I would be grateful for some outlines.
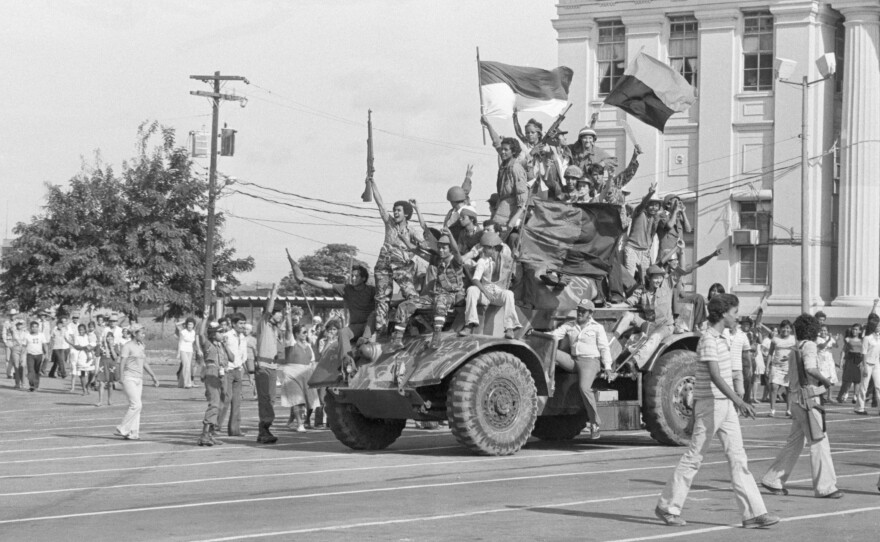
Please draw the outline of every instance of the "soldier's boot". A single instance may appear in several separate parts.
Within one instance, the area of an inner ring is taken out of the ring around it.
[[[469,335],[473,334],[473,331],[476,326],[474,325],[476,324],[466,324],[462,329],[458,331],[457,335],[461,337],[469,336]]]
[[[323,407],[316,407],[314,417],[314,427],[318,428],[324,426],[324,420]]]
[[[434,326],[432,337],[430,344],[430,349],[437,349],[440,347],[442,328],[441,326]]]
[[[224,443],[217,439],[216,428],[216,424],[209,424],[209,436],[213,445],[223,445]]]
[[[210,432],[210,424],[204,423],[203,426],[203,430],[198,440],[198,446],[213,446],[214,442],[211,437]]]
[[[265,422],[264,427],[264,434],[263,438],[262,443],[267,444],[273,444],[277,442],[277,437],[272,434],[269,429],[271,424]]]
[[[513,328],[509,328],[504,330],[504,337],[507,339],[511,339],[509,340],[515,339],[515,331]]]
[[[404,348],[403,341],[403,337],[404,331],[399,329],[395,329],[393,333],[391,338],[391,342],[389,346],[391,352],[395,352],[400,350]]]

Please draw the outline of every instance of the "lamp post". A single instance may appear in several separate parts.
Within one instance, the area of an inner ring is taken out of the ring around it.
[[[812,81],[805,74],[800,82],[788,81],[789,77],[797,65],[796,61],[779,58],[775,59],[775,67],[777,74],[777,79],[782,83],[800,87],[802,100],[801,117],[801,232],[802,237],[801,248],[801,313],[810,313],[812,296],[811,287],[811,254],[809,248],[811,240],[811,217],[809,211],[810,196],[808,142],[808,90],[810,86],[826,81],[833,76],[836,70],[836,61],[833,53],[828,53],[816,60],[816,65],[823,77]]]

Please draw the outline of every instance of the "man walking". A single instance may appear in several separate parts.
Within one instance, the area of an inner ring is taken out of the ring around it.
[[[270,432],[270,428],[275,419],[274,406],[274,398],[276,394],[276,372],[278,359],[284,357],[284,335],[281,324],[283,320],[281,309],[274,306],[278,291],[278,284],[273,284],[272,290],[259,321],[257,331],[257,356],[255,362],[255,383],[257,390],[259,425],[259,434],[256,442],[263,444],[274,444],[278,439]]]
[[[709,328],[702,336],[697,349],[698,359],[694,391],[694,426],[689,448],[682,457],[663,490],[654,514],[670,526],[683,526],[687,523],[680,517],[688,492],[714,436],[717,432],[729,464],[735,498],[743,518],[743,528],[769,527],[779,522],[779,517],[767,513],[763,500],[753,477],[748,469],[747,458],[743,445],[738,413],[754,419],[755,411],[733,391],[730,355],[730,336],[728,331],[736,325],[739,301],[733,294],[718,294],[708,302]]]
[[[70,334],[66,316],[61,316],[57,321],[51,335],[51,360],[52,364],[47,376],[54,379],[56,375],[64,380],[67,375],[66,369],[69,357],[70,349],[70,345],[67,340],[69,336],[72,341],[74,335]],[[73,379],[71,382],[71,392],[73,389]],[[76,372],[74,367],[72,372]]]

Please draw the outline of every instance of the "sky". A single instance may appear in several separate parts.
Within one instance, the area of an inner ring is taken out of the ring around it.
[[[427,213],[446,213],[445,190],[462,181],[468,163],[475,166],[473,197],[482,216],[489,212],[485,202],[494,187],[497,164],[493,147],[483,145],[479,121],[476,46],[482,59],[549,69],[557,66],[557,38],[550,22],[557,16],[554,0],[305,0],[293,1],[249,0],[198,2],[192,0],[0,1],[0,96],[0,191],[6,201],[0,207],[1,225],[9,237],[15,224],[41,213],[47,183],[62,185],[98,158],[119,172],[123,161],[135,155],[135,136],[139,123],[150,119],[175,128],[182,144],[191,130],[211,129],[210,100],[188,94],[192,90],[210,90],[207,84],[188,78],[194,74],[242,75],[251,83],[227,83],[222,91],[249,98],[245,107],[227,101],[220,108],[220,124],[237,130],[235,157],[218,157],[218,171],[234,179],[304,196],[352,205],[358,209],[286,196],[240,183],[227,188],[217,207],[229,216],[223,234],[242,256],[254,256],[256,268],[240,277],[243,282],[274,282],[289,272],[284,248],[298,258],[332,242],[357,245],[360,257],[372,265],[383,240],[381,221],[344,215],[379,216],[374,204],[361,203],[366,166],[366,111],[373,109],[376,182],[387,205],[398,199],[416,198]],[[232,192],[232,188],[271,199],[270,203]],[[195,163],[207,169],[208,158],[198,158]],[[295,210],[279,201],[312,208]],[[511,127],[499,126],[502,134],[512,135]]]

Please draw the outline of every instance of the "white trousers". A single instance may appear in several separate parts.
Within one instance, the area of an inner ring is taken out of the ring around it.
[[[475,325],[479,324],[478,305],[490,305],[503,307],[504,319],[504,330],[521,328],[516,312],[513,291],[502,289],[494,285],[488,285],[486,288],[491,297],[488,297],[481,292],[479,288],[475,286],[471,286],[467,289],[466,302],[466,323]]]
[[[732,402],[727,399],[713,399],[697,398],[694,407],[695,422],[689,448],[682,457],[663,490],[657,506],[673,515],[680,515],[689,491],[695,477],[700,468],[704,455],[710,448],[713,437],[717,433],[728,462],[735,499],[744,520],[750,519],[766,513],[764,502],[756,483],[748,468],[747,458],[742,442],[741,430],[737,412]]]
[[[134,378],[124,378],[122,382],[123,389],[129,401],[129,407],[121,423],[117,428],[120,433],[135,438],[139,438],[139,428],[142,405],[141,399],[142,395],[143,380]]]
[[[880,393],[880,363],[876,363],[872,365],[863,362],[861,365],[861,381],[859,385],[856,389],[856,394],[857,410],[861,411],[865,410],[866,404],[866,396],[870,381],[873,379],[875,390],[875,395]]]
[[[795,402],[791,407],[792,417],[792,424],[788,440],[762,479],[762,483],[773,488],[782,489],[792,472],[805,444],[805,440],[809,434],[809,412]],[[836,475],[831,455],[829,440],[826,435],[821,441],[810,443],[810,459],[812,479],[814,493],[818,498],[836,491]]]

